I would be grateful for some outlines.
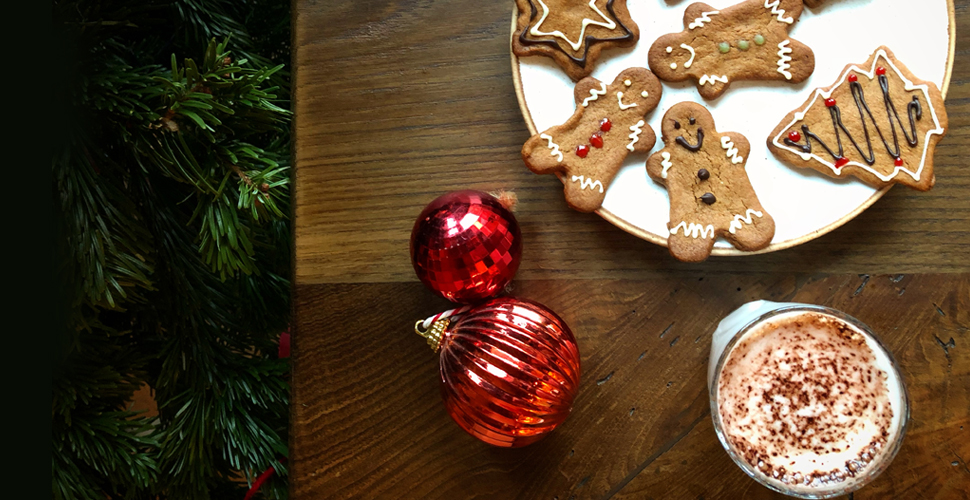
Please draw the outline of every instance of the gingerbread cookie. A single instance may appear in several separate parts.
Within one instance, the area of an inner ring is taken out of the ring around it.
[[[683,22],[686,29],[682,32],[664,35],[654,42],[648,54],[650,67],[661,80],[673,82],[694,79],[700,94],[706,99],[713,99],[721,95],[734,80],[781,80],[793,83],[804,81],[813,73],[815,64],[814,54],[810,48],[788,36],[788,31],[799,17],[803,9],[802,0],[748,0],[720,11],[704,3],[695,3],[687,7]]]
[[[774,235],[775,228],[773,219],[761,205],[744,169],[750,148],[747,138],[735,132],[721,133],[716,130],[713,118],[707,109],[697,103],[685,102],[673,106],[664,116],[661,127],[664,148],[650,156],[646,165],[649,176],[667,188],[670,200],[670,214],[668,246],[672,255],[681,261],[696,262],[705,260],[710,254],[717,237],[722,235],[737,248],[750,251],[761,249],[769,245]]]
[[[607,189],[630,152],[650,152],[657,138],[651,127],[645,123],[644,116],[656,107],[661,97],[662,86],[653,73],[644,68],[629,68],[620,73],[610,86],[590,76],[582,80],[575,87],[574,94],[576,109],[573,115],[564,123],[532,136],[522,147],[522,157],[527,166],[537,174],[558,173],[565,184],[564,191],[568,206],[582,212],[593,212],[601,206]]]
[[[603,49],[614,47],[630,47],[639,40],[639,29],[631,18],[625,0],[546,0],[516,0],[518,11],[517,28],[512,37],[512,51],[519,56],[543,55],[553,58],[573,80],[578,80],[592,73],[595,60]]]
[[[826,0],[804,0],[804,3],[807,7],[814,8],[821,6],[825,1]]]
[[[811,168],[834,178],[854,176],[875,187],[899,183],[925,192],[934,186],[933,159],[936,144],[946,134],[948,122],[942,94],[934,83],[917,79],[886,47],[880,47],[864,64],[846,66],[835,84],[826,88],[816,89],[802,106],[785,117],[768,138],[768,147],[779,159],[794,166]]]

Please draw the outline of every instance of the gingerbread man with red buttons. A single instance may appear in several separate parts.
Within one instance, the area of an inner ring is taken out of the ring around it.
[[[609,85],[592,77],[583,78],[576,86],[574,92],[576,111],[565,123],[550,128],[531,137],[522,148],[522,158],[531,171],[540,174],[557,173],[564,183],[564,192],[567,204],[579,212],[592,212],[601,207],[608,187],[620,169],[628,154],[635,152],[648,153],[657,141],[653,128],[646,124],[644,117],[658,105],[663,90],[659,81],[647,68],[629,68],[620,73]]]

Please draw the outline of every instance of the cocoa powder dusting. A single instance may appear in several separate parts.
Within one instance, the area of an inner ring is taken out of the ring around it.
[[[796,317],[772,320],[748,335],[731,353],[721,372],[718,387],[720,413],[726,436],[739,455],[761,473],[785,484],[800,484],[808,487],[821,486],[844,481],[863,472],[887,443],[893,412],[889,399],[886,373],[877,367],[875,356],[861,333],[835,318],[815,313],[804,313]]]

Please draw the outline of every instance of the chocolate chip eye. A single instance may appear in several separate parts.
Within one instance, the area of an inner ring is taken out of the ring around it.
[[[679,123],[680,122],[675,120],[674,123],[674,128],[678,130],[681,128],[681,124]]]
[[[694,117],[690,117],[689,120],[690,125],[692,125],[696,124],[696,121]]]

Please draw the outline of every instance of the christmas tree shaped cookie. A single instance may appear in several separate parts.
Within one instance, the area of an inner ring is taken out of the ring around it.
[[[656,107],[661,97],[662,88],[659,81],[647,68],[629,68],[620,73],[610,85],[589,76],[577,83],[574,92],[576,111],[563,125],[555,126],[531,137],[522,148],[522,158],[530,170],[540,174],[555,173],[562,177],[567,204],[574,209],[583,212],[593,212],[601,206],[607,189],[630,152],[650,152],[657,138],[651,127],[645,123],[644,116]]]
[[[712,99],[721,95],[732,82],[742,80],[779,80],[795,83],[803,81],[813,73],[815,64],[814,54],[811,49],[802,43],[789,37],[788,32],[798,19],[803,9],[802,0],[748,0],[720,11],[704,3],[695,3],[687,7],[683,21],[685,31],[664,35],[655,41],[648,54],[650,67],[661,80],[674,82],[694,79],[702,98]]]
[[[646,165],[648,176],[667,187],[670,200],[670,213],[668,247],[673,257],[686,262],[704,261],[710,254],[717,237],[722,235],[737,248],[751,251],[761,249],[769,245],[774,235],[775,227],[773,219],[761,205],[744,169],[751,147],[743,135],[733,132],[722,133],[716,130],[713,118],[707,109],[697,103],[685,102],[671,107],[663,118],[661,129],[664,148],[650,156]]]
[[[946,134],[948,122],[942,94],[934,83],[917,79],[886,47],[879,47],[866,63],[846,67],[834,85],[815,90],[804,104],[784,118],[768,138],[768,148],[781,160],[794,166],[811,168],[834,178],[854,176],[875,187],[899,183],[925,192],[934,186],[933,159],[936,144]]]
[[[640,39],[638,27],[631,18],[625,0],[515,0],[518,9],[517,26],[512,38],[512,51],[519,56],[542,55],[553,58],[573,80],[578,80],[592,73],[595,61],[603,49],[613,47],[630,47]]]

